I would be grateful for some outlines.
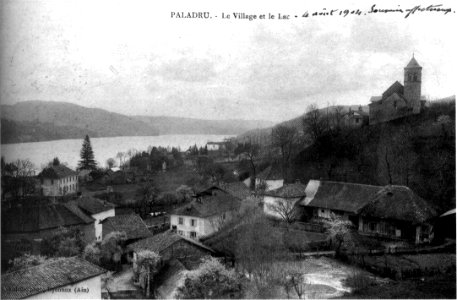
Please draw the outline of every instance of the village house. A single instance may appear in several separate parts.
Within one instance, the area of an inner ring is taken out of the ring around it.
[[[152,234],[148,229],[146,225],[141,218],[141,217],[135,214],[126,214],[122,215],[118,215],[111,217],[106,218],[101,221],[102,227],[102,239],[108,234],[112,232],[125,232],[127,236],[126,244],[132,243],[140,239],[146,238],[151,236]]]
[[[234,214],[239,210],[241,203],[239,199],[225,192],[218,189],[213,189],[211,194],[200,194],[189,204],[175,210],[170,216],[170,221],[171,229],[181,235],[194,239],[198,239],[211,234],[219,230],[224,223],[231,219]]]
[[[384,237],[396,238],[416,243],[430,242],[433,238],[433,231],[432,220],[436,215],[435,209],[429,205],[426,201],[417,195],[406,186],[400,186],[390,185],[381,188],[366,206],[363,207],[360,212],[358,228],[360,233]]]
[[[78,174],[74,171],[67,167],[61,164],[56,165],[52,165],[45,168],[39,175],[41,182],[41,191],[42,195],[54,197],[58,196],[62,196],[72,194],[76,194],[79,188],[78,183]]]
[[[361,234],[373,235],[387,238],[400,239],[418,243],[431,240],[432,227],[429,222],[435,215],[435,210],[424,200],[418,196],[406,186],[389,185],[385,186],[377,186],[342,182],[310,180],[306,189],[306,197],[300,204],[304,209],[305,218],[312,221],[331,218],[332,214],[352,222]]]
[[[137,254],[139,251],[146,250],[152,251],[160,255],[163,264],[168,263],[170,260],[175,259],[186,265],[193,266],[198,265],[203,257],[211,255],[215,252],[212,249],[193,239],[188,238],[178,234],[170,230],[138,241],[129,245],[127,250],[132,251],[133,263],[133,269],[137,270],[138,267],[136,263],[137,259]]]
[[[257,175],[255,181],[255,185],[258,186],[263,182],[265,182],[266,186],[266,191],[278,189],[284,185],[284,180],[283,176],[282,171],[279,166],[269,166]]]
[[[356,226],[358,223],[358,214],[360,209],[365,206],[382,187],[378,186],[341,182],[317,180],[310,180],[306,188],[306,198],[300,204],[304,209],[304,218],[309,221],[322,218],[329,219],[333,214],[347,220],[351,220]]]
[[[93,241],[95,237],[94,219],[87,215],[77,206],[71,203],[59,204],[28,206],[20,206],[9,209],[2,209],[2,240],[18,240],[41,241],[41,239],[52,236],[59,228],[63,227],[71,229],[77,229],[84,234],[83,239],[88,243]]]
[[[375,96],[370,99],[371,103],[369,105],[369,121],[370,125],[385,122],[406,116],[420,113],[425,104],[425,100],[421,99],[422,68],[413,55],[413,57],[404,69],[404,86],[396,80],[381,96]]]
[[[64,258],[52,259],[42,264],[22,269],[1,275],[1,281],[2,286],[1,293],[1,299],[101,299],[101,291],[102,281],[101,276],[107,271],[102,268],[95,265],[79,257],[68,257]]]
[[[95,236],[97,241],[100,241],[102,238],[102,221],[107,218],[115,216],[115,205],[107,201],[104,201],[93,197],[87,196],[83,196],[75,200],[70,202],[75,204],[88,215],[90,215],[94,220]]]
[[[239,199],[240,200],[244,200],[250,196],[251,192],[247,186],[246,186],[241,182],[232,182],[228,183],[224,182],[221,182],[217,185],[213,185],[207,189],[203,190],[195,195],[198,196],[211,195],[214,190],[219,190],[226,193],[231,195]]]
[[[277,189],[266,191],[263,198],[263,210],[266,215],[274,218],[283,219],[293,220],[300,219],[302,214],[301,208],[298,204],[306,197],[306,188],[307,186],[299,182],[291,184],[286,184],[281,187]]]
[[[210,151],[215,151],[224,150],[226,142],[211,142],[211,141],[207,143],[206,146],[209,152]]]
[[[369,114],[363,110],[362,106],[359,106],[358,110],[352,110],[350,107],[349,112],[348,112],[344,115],[343,120],[345,126],[350,127],[360,127],[369,123]]]

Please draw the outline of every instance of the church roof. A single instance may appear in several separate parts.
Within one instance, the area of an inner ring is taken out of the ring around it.
[[[413,56],[409,63],[407,64],[406,68],[421,68],[421,67]]]

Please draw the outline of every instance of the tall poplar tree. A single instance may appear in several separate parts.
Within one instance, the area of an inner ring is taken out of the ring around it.
[[[82,147],[80,154],[81,160],[79,161],[78,168],[80,169],[84,169],[95,170],[97,166],[97,164],[94,158],[94,154],[92,148],[90,140],[88,135],[87,134],[83,142]]]

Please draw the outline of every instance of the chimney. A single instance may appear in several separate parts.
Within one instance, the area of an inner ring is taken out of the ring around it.
[[[363,111],[362,106],[360,104],[358,109],[361,113]]]

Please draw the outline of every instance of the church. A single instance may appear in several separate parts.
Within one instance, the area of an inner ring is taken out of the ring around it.
[[[423,108],[426,101],[422,99],[421,94],[422,68],[414,57],[414,54],[413,57],[404,69],[404,85],[397,81],[396,81],[380,96],[375,96],[371,97],[369,107],[369,124],[371,125],[388,121],[414,114],[419,114]]]

